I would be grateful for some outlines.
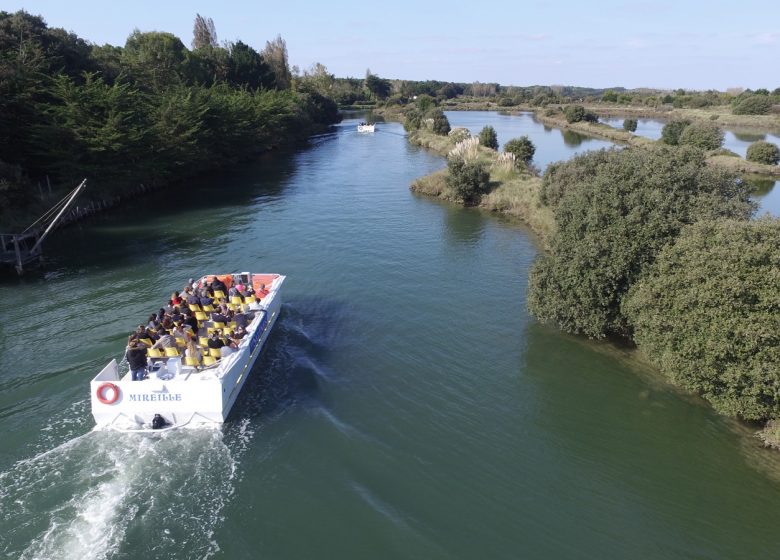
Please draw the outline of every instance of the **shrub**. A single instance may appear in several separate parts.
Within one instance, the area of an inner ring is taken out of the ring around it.
[[[760,163],[772,165],[777,165],[780,160],[780,150],[776,144],[764,141],[758,141],[753,143],[748,147],[747,154],[747,160]]]
[[[451,129],[450,124],[446,116],[441,109],[435,109],[429,113],[429,118],[433,118],[432,130],[435,134],[440,135],[447,135]]]
[[[507,97],[503,97],[498,100],[498,105],[502,107],[508,107],[513,106],[516,104],[513,98]]]
[[[568,123],[573,123],[582,121],[585,118],[586,112],[583,106],[577,105],[570,105],[565,108],[564,113],[566,119]]]
[[[422,94],[416,97],[415,103],[418,108],[423,114],[435,106],[435,102],[434,98],[426,94]]]
[[[411,132],[419,129],[422,125],[423,118],[423,114],[419,110],[415,109],[411,109],[405,112],[404,128],[407,132]]]
[[[628,118],[630,119],[625,119],[623,122],[623,129],[626,131],[631,132],[635,132],[638,124],[636,119],[634,119]]]
[[[457,143],[467,139],[471,136],[469,130],[463,127],[457,127],[449,131],[448,136],[451,138]]]
[[[527,165],[532,160],[535,153],[535,146],[527,136],[523,136],[509,141],[504,145],[504,150],[505,152],[514,154],[517,162],[521,162]]]
[[[489,182],[489,173],[483,163],[476,161],[465,162],[462,158],[453,157],[448,160],[448,174],[446,180],[447,184],[464,203],[469,204],[474,204],[478,202],[482,194],[488,192]]]
[[[699,121],[687,126],[681,133],[679,139],[679,144],[694,146],[704,150],[714,150],[720,148],[724,139],[724,133],[716,124],[706,121]]]
[[[770,111],[773,103],[769,97],[762,95],[749,95],[738,97],[735,101],[732,110],[733,114],[738,115],[759,115],[768,114]]]
[[[780,417],[780,351],[780,316],[778,312],[777,265],[780,260],[780,219],[761,219],[747,222],[732,221],[702,222],[684,229],[676,243],[667,247],[660,253],[651,273],[633,287],[625,300],[624,309],[635,328],[634,337],[641,349],[673,381],[702,395],[720,412],[750,420],[761,420]]]
[[[618,100],[618,94],[612,90],[606,90],[602,96],[602,101],[607,102],[617,102]]]
[[[661,140],[668,145],[678,145],[679,143],[680,136],[684,129],[690,125],[692,121],[686,120],[676,120],[668,123],[662,128]]]
[[[706,166],[702,151],[689,147],[673,148],[658,146],[650,149],[632,148],[605,150],[583,154],[567,162],[548,167],[542,186],[542,202],[551,203],[558,229],[550,241],[550,251],[537,259],[532,268],[529,280],[528,307],[538,319],[555,323],[566,331],[598,338],[611,334],[631,336],[630,324],[620,309],[622,298],[654,261],[661,249],[673,242],[682,227],[698,220],[720,217],[748,218],[755,207],[749,200],[747,186],[725,171]]]
[[[498,141],[496,132],[493,127],[488,125],[488,126],[483,127],[479,135],[479,141],[482,146],[496,150],[498,149]]]
[[[587,111],[586,111],[583,117],[583,120],[590,123],[597,123],[598,121],[598,116],[594,113]]]

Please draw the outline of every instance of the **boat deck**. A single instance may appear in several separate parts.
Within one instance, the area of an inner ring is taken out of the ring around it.
[[[223,361],[222,349],[209,349],[208,340],[214,330],[224,335],[220,337],[224,343],[228,342],[227,334],[235,330],[237,326],[236,322],[220,323],[208,319],[209,314],[217,309],[219,304],[205,306],[182,303],[179,308],[188,307],[198,320],[198,329],[193,338],[202,358],[198,361],[185,357],[187,338],[176,337],[176,348],[153,349],[154,342],[151,338],[141,339],[147,347],[148,362],[147,373],[143,381],[178,379],[187,380],[195,373],[200,380],[205,376],[219,378],[230,365],[224,363],[230,355],[238,351],[232,348]],[[220,291],[215,291],[215,302],[223,300],[231,311],[241,311],[247,318],[246,334],[239,345],[239,349],[252,337],[264,312],[263,300],[271,295],[274,281],[280,275],[272,274],[254,274],[251,279],[255,295],[245,296],[230,296]],[[199,278],[198,283],[212,282],[216,277],[223,282],[229,291],[232,284],[233,275],[210,275]],[[173,334],[173,329],[159,329],[154,334]],[[131,381],[131,373],[129,370],[121,377],[121,381]],[[266,291],[260,290],[264,284]]]

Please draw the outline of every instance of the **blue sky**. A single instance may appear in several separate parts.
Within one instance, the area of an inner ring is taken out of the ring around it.
[[[133,28],[173,32],[189,46],[195,13],[213,18],[220,41],[240,39],[260,50],[268,40],[279,34],[286,40],[291,64],[304,68],[321,61],[336,76],[362,77],[368,67],[381,77],[417,80],[428,79],[462,82],[498,82],[504,85],[556,84],[601,87],[615,86],[701,89],[739,87],[780,87],[780,1],[766,0],[633,0],[578,0],[465,2],[430,0],[379,2],[359,0],[248,2],[179,1],[3,0],[0,10],[13,11],[20,9],[43,16],[51,27],[63,27],[92,42],[122,45]]]

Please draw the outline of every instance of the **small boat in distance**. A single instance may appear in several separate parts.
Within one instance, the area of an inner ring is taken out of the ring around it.
[[[177,338],[175,348],[147,349],[147,374],[144,379],[133,381],[129,366],[123,361],[122,373],[116,359],[111,360],[90,383],[92,413],[97,424],[96,429],[110,429],[126,432],[145,432],[155,430],[168,430],[185,426],[216,425],[225,422],[261,351],[279,314],[281,305],[280,288],[286,276],[243,272],[234,274],[202,276],[195,284],[202,287],[218,278],[228,289],[233,285],[253,286],[254,295],[232,296],[215,289],[215,299],[224,298],[229,309],[240,311],[246,321],[245,334],[234,348],[209,349],[208,339],[215,330],[218,338],[238,326],[233,323],[216,323],[209,320],[210,305],[187,305],[197,321],[199,331],[193,334],[202,356],[195,358],[184,356],[185,339]],[[151,340],[141,339],[148,346],[153,345]]]
[[[372,123],[360,122],[357,127],[357,131],[360,133],[366,133],[371,132],[371,133],[375,132],[375,123]]]

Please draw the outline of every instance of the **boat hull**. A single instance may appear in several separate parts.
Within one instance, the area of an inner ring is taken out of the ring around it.
[[[166,369],[151,374],[144,381],[132,381],[129,372],[121,377],[116,359],[112,360],[90,383],[92,413],[98,429],[113,429],[121,431],[151,431],[151,424],[155,415],[159,414],[170,428],[208,424],[220,424],[225,422],[265,345],[281,310],[281,298],[278,290],[285,277],[279,276],[277,285],[263,301],[263,311],[258,310],[253,320],[247,328],[247,334],[237,350],[222,359],[219,368],[199,370],[185,368],[172,372]]]

